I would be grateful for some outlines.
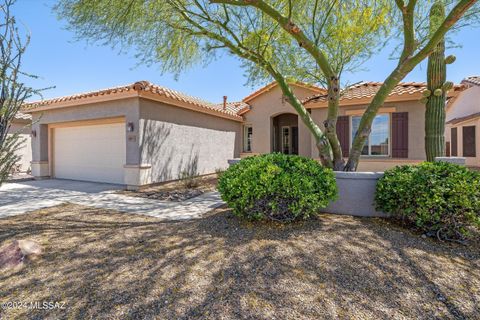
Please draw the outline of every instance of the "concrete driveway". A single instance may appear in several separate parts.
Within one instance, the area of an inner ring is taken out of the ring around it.
[[[142,214],[168,220],[182,220],[196,218],[209,211],[223,204],[217,192],[212,192],[181,202],[173,202],[125,196],[115,192],[123,188],[121,186],[108,184],[53,179],[49,180],[29,181],[3,184],[0,188],[0,218],[16,215],[65,203],[71,203],[98,208],[115,210],[121,212]]]

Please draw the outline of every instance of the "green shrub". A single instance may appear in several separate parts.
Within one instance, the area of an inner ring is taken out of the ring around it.
[[[454,240],[462,240],[470,235],[469,228],[480,228],[480,173],[468,169],[464,167],[444,162],[425,163],[416,166],[409,165],[397,167],[387,171],[377,184],[375,199],[377,210],[389,213],[407,223],[417,227],[428,235],[436,235],[439,239]]]
[[[180,174],[179,179],[184,189],[192,189],[197,187],[200,185],[200,181],[198,175],[199,174],[192,170],[184,170],[180,172]]]
[[[297,219],[305,219],[314,214],[318,213],[320,209],[325,208],[331,201],[336,199],[338,193],[333,171],[323,167],[315,160],[298,156],[275,153],[245,158],[231,167],[221,175],[218,187],[223,199],[233,210],[235,214],[251,220],[257,220],[268,219],[283,222],[290,222]]]

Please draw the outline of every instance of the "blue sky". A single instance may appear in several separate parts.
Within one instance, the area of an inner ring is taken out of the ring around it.
[[[245,85],[246,79],[238,61],[234,57],[225,56],[206,67],[199,66],[181,75],[177,81],[169,74],[160,75],[158,66],[137,65],[139,61],[135,59],[133,51],[120,55],[117,50],[107,46],[89,45],[84,41],[76,41],[73,34],[65,29],[65,23],[57,19],[51,8],[55,4],[55,0],[18,0],[14,10],[17,20],[27,26],[31,34],[31,43],[24,58],[23,70],[42,77],[30,83],[36,88],[54,86],[56,87],[43,93],[45,98],[60,96],[131,83],[140,80],[146,80],[214,102],[220,102],[223,95],[228,95],[229,101],[240,100],[256,88]],[[456,34],[454,40],[463,47],[450,49],[447,53],[457,55],[457,61],[449,67],[448,79],[457,83],[466,76],[480,74],[480,29],[467,28]],[[393,68],[395,63],[388,58],[392,49],[391,45],[365,64],[362,71],[343,75],[343,80],[353,83],[364,80],[373,81],[382,81]],[[425,81],[426,66],[423,62],[404,81]]]

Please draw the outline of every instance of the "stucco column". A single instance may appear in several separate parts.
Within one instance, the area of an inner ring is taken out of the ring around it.
[[[126,162],[124,168],[124,180],[129,190],[137,190],[140,186],[152,183],[151,182],[150,176],[151,165],[142,163],[141,152],[140,146],[143,138],[143,133],[141,129],[143,128],[143,121],[140,117],[140,99],[136,99],[134,107],[130,109],[126,116],[126,126],[125,130],[126,138]]]
[[[33,117],[34,121],[32,127],[32,136],[31,140],[32,150],[32,161],[31,165],[32,171],[32,175],[36,178],[45,178],[50,176],[49,155],[48,144],[49,138],[48,129],[48,125],[35,122],[37,117]]]
[[[299,155],[307,157],[311,157],[311,151],[312,153],[311,144],[311,140],[312,135],[304,123],[301,119],[298,119],[299,141],[299,151],[298,149]]]

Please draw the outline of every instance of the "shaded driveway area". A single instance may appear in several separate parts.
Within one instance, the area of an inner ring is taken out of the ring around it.
[[[0,218],[8,217],[40,209],[59,205],[65,203],[69,203],[104,209],[116,210],[121,212],[142,214],[168,220],[182,220],[196,218],[209,211],[223,204],[217,192],[206,193],[200,196],[181,202],[175,202],[155,200],[127,196],[115,193],[123,186],[116,185],[76,181],[52,179],[48,180],[30,181],[14,183],[6,183],[0,187]]]

